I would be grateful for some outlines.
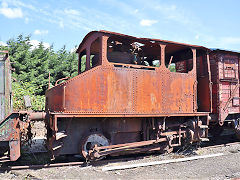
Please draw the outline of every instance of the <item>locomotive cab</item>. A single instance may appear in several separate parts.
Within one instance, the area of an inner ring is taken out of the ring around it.
[[[211,78],[208,49],[202,47],[159,40],[134,38],[129,36],[118,34],[104,34],[104,36],[96,36],[88,39],[88,41],[80,45],[77,51],[79,54],[79,74],[98,66],[109,66],[121,68],[127,68],[136,69],[140,72],[142,70],[151,70],[157,72],[162,71],[163,73],[167,72],[173,76],[179,77],[192,76],[194,81],[194,93],[197,92],[194,96],[195,98],[192,103],[194,106],[191,111],[196,112],[211,112],[212,107],[211,96]],[[102,41],[104,37],[106,41]]]

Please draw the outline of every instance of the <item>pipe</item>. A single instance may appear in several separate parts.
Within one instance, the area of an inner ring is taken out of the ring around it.
[[[46,112],[32,112],[30,113],[29,114],[29,119],[31,120],[40,121],[46,119]]]

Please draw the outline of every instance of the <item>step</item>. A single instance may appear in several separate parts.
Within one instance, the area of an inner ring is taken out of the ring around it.
[[[199,128],[204,129],[208,129],[208,125],[200,125]]]
[[[208,142],[210,140],[207,138],[200,138],[201,142],[202,141]]]
[[[57,132],[56,135],[56,140],[58,140],[62,138],[67,137],[67,133],[66,135],[65,132]]]
[[[62,145],[58,145],[58,146],[52,148],[53,150],[54,151],[62,147]]]

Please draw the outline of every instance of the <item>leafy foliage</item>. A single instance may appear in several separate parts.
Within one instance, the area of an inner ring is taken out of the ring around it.
[[[23,35],[19,35],[16,39],[11,39],[7,42],[10,59],[12,63],[12,67],[14,70],[12,76],[15,81],[12,86],[13,94],[13,103],[14,109],[23,109],[24,105],[23,96],[28,94],[31,98],[32,104],[32,110],[43,110],[45,105],[45,99],[44,94],[48,87],[49,75],[49,71],[51,75],[50,82],[53,85],[59,79],[66,77],[73,77],[77,75],[77,70],[78,66],[77,59],[77,55],[66,50],[65,46],[56,52],[53,49],[53,45],[49,48],[45,48],[42,42],[35,49],[30,43],[31,37],[29,36],[23,37]],[[6,46],[4,49],[6,50]]]
[[[44,110],[45,106],[45,97],[40,95],[35,95],[35,90],[31,83],[28,82],[24,83],[18,82],[14,82],[12,83],[13,93],[13,109],[22,110],[20,109],[25,109],[25,107],[24,103],[23,98],[25,95],[29,95],[31,100],[31,104],[34,110],[38,110],[39,111]]]
[[[169,68],[170,72],[176,72],[176,68],[174,63],[172,63]]]

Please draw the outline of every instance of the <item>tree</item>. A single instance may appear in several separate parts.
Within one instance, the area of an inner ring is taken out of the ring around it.
[[[77,75],[77,55],[66,50],[65,46],[56,52],[53,50],[53,46],[45,48],[42,42],[35,48],[30,44],[31,37],[29,36],[24,37],[23,35],[19,35],[16,39],[11,39],[7,42],[11,63],[12,61],[12,67],[14,70],[12,74],[13,79],[15,79],[15,82],[13,82],[14,108],[19,109],[23,108],[23,95],[29,95],[33,101],[32,105],[34,110],[42,110],[45,105],[44,98],[45,100],[44,94],[48,87],[48,80],[49,72],[51,73],[51,77],[50,81],[52,85],[59,79],[66,77],[73,77]]]

